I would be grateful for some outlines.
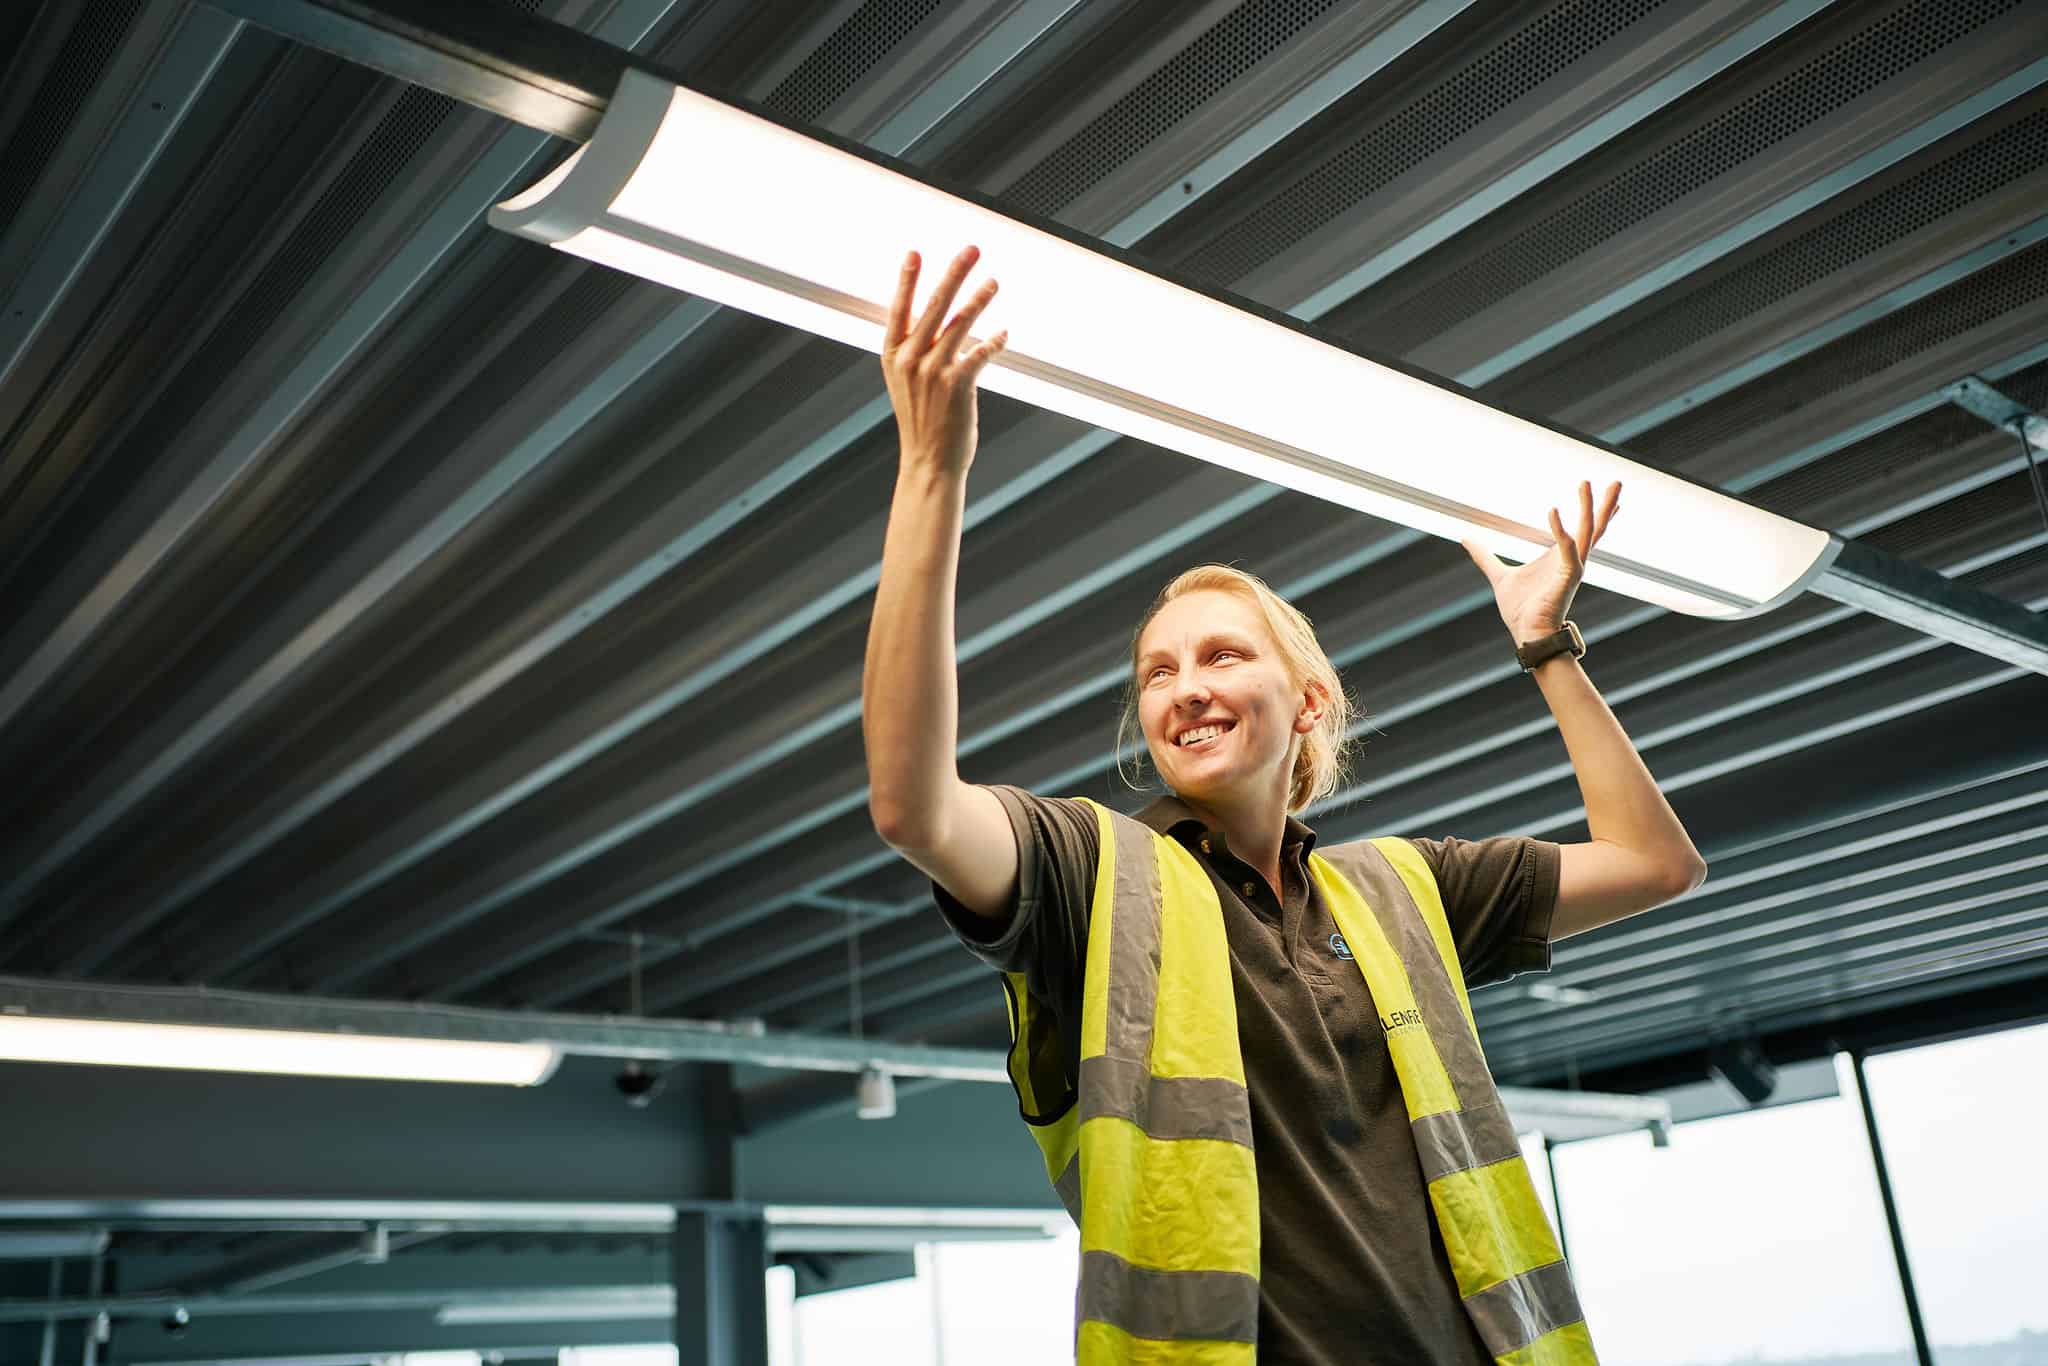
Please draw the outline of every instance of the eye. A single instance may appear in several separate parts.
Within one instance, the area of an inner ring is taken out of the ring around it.
[[[1217,661],[1241,659],[1241,657],[1237,651],[1229,649],[1224,649],[1217,652],[1212,658]]]
[[[1145,682],[1149,684],[1156,681],[1162,676],[1171,671],[1164,666],[1156,666],[1146,675]]]

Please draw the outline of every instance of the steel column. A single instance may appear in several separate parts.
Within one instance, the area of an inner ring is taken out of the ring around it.
[[[761,1211],[739,1208],[717,1211],[678,1209],[674,1238],[672,1263],[676,1294],[675,1337],[680,1361],[705,1366],[768,1366],[768,1351],[765,1277],[767,1266],[766,1224]]]

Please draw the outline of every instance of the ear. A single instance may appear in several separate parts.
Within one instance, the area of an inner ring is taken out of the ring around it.
[[[1293,728],[1296,733],[1305,735],[1313,731],[1324,713],[1326,701],[1321,686],[1312,682],[1305,687],[1302,707],[1298,710]]]

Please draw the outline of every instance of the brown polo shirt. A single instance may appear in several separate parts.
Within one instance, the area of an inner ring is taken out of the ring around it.
[[[1141,822],[1182,842],[1209,872],[1224,915],[1252,1122],[1261,1216],[1262,1263],[1259,1359],[1263,1366],[1487,1366],[1490,1361],[1460,1303],[1419,1167],[1397,1078],[1362,974],[1341,948],[1334,921],[1305,871],[1316,835],[1291,818],[1282,851],[1283,896],[1277,901],[1262,877],[1184,805],[1168,796],[1139,814]],[[1017,911],[997,933],[936,886],[935,897],[953,930],[975,954],[1000,971],[1024,973],[1032,995],[1054,1014],[1068,1048],[1069,1079],[1077,1075],[1082,982],[1099,838],[1093,810],[1079,800],[1044,798],[1014,787],[995,787],[1015,829],[1021,859]],[[1434,871],[1469,987],[1549,966],[1549,926],[1558,886],[1558,845],[1528,838],[1410,840]]]

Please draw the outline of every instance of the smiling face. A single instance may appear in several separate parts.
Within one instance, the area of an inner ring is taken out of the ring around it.
[[[1313,727],[1315,713],[1304,689],[1292,677],[1257,607],[1233,592],[1200,589],[1169,601],[1147,624],[1136,647],[1139,720],[1155,766],[1170,787],[1186,800],[1234,805],[1258,800],[1276,789],[1284,804],[1300,739]]]

